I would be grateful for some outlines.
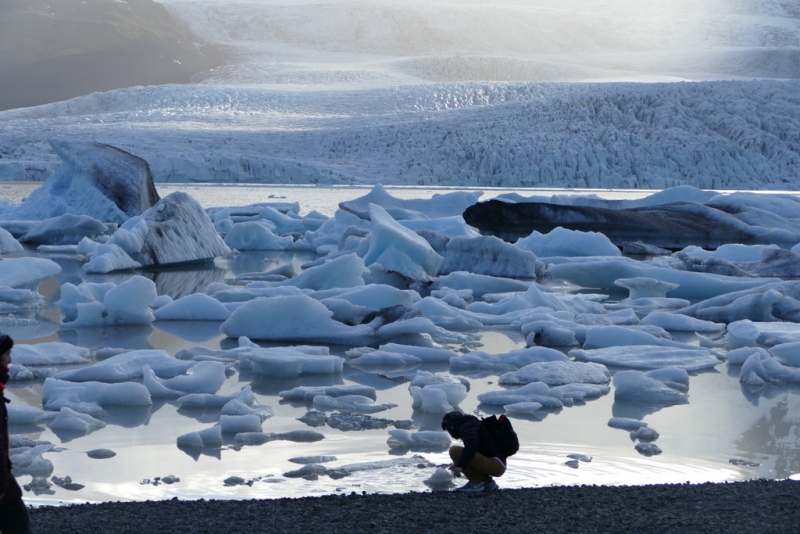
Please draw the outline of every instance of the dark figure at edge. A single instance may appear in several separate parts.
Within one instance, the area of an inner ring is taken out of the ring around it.
[[[6,405],[9,401],[4,396],[5,385],[10,378],[9,365],[11,361],[11,353],[14,343],[10,337],[4,334],[0,334],[0,422],[2,426],[0,434],[0,533],[5,534],[30,534],[30,521],[28,512],[22,498],[22,492],[12,472],[12,465],[9,458],[10,444],[8,429],[8,411]]]
[[[501,477],[506,469],[506,458],[502,456],[491,434],[487,432],[482,423],[477,417],[453,411],[444,415],[441,425],[443,430],[447,431],[452,438],[461,440],[465,446],[452,445],[448,451],[454,464],[449,468],[457,478],[464,474],[469,481],[463,486],[455,491],[474,492],[492,491],[499,488],[493,477]]]

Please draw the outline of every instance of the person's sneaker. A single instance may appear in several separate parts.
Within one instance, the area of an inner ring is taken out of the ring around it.
[[[455,491],[462,492],[484,492],[484,484],[480,482],[469,482],[461,487],[456,489]]]
[[[498,490],[499,488],[498,484],[493,480],[488,481],[490,482],[484,483],[484,491],[488,492]]]

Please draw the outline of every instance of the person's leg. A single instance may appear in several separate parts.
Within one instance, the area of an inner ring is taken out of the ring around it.
[[[462,446],[454,445],[449,448],[449,454],[452,460],[454,465],[458,465],[459,462],[464,449]],[[479,480],[478,478],[474,478],[476,474],[468,468],[462,470],[467,479],[471,482],[483,482],[483,480]]]
[[[463,471],[468,480],[472,482],[477,482],[486,483],[492,480],[492,477],[498,477],[504,474],[506,467],[498,460],[494,458],[489,458],[477,452],[468,466]],[[450,457],[457,466],[464,448],[460,446],[452,446],[449,451]]]
[[[27,508],[21,498],[17,501],[12,503],[0,505],[0,531],[3,534],[30,534],[30,520]]]
[[[487,457],[479,453],[476,453],[469,465],[464,471],[469,479],[486,483],[490,482],[493,477],[499,477],[503,475],[506,468],[498,459]]]

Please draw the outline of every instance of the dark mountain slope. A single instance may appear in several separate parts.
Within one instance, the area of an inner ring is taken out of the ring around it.
[[[200,44],[198,38],[171,16],[164,6],[150,0],[38,0],[1,0],[0,5],[0,110],[38,105],[67,99],[97,91],[103,91],[130,86],[189,82],[193,74],[225,63],[224,52],[214,47]]]

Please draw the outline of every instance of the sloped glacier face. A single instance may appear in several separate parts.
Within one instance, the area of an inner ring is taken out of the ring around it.
[[[232,93],[215,85],[143,87],[85,96],[70,102],[0,113],[5,124],[0,139],[8,156],[0,160],[0,179],[31,180],[40,178],[43,167],[56,166],[50,148],[35,140],[32,131],[47,126],[55,135],[102,139],[117,146],[136,146],[136,154],[148,161],[156,182],[241,182],[301,184],[391,184],[471,186],[665,189],[687,184],[702,189],[745,189],[796,190],[800,183],[800,80],[756,80],[683,83],[529,83],[480,82],[423,84],[369,90],[317,88],[294,94],[263,86],[245,86]],[[236,143],[230,143],[230,119],[236,113]],[[192,130],[191,144],[186,142],[185,131]],[[118,129],[107,126],[125,122]]]

